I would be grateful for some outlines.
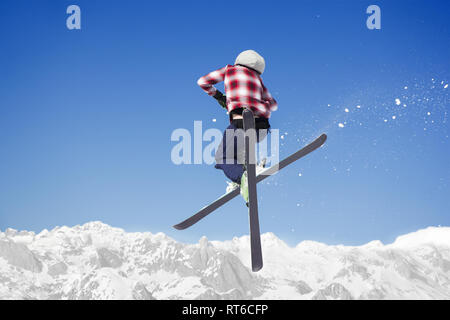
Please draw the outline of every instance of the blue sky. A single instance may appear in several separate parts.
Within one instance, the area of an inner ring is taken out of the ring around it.
[[[195,242],[205,234],[209,239],[223,240],[248,233],[247,211],[241,199],[235,199],[192,228],[181,232],[170,228],[223,193],[226,186],[224,176],[210,165],[173,165],[169,155],[175,144],[169,140],[176,128],[193,129],[194,121],[203,121],[203,128],[226,128],[227,117],[223,110],[195,84],[200,76],[234,61],[237,53],[252,48],[265,56],[267,65],[263,80],[279,103],[279,110],[272,115],[271,124],[284,135],[279,156],[286,156],[325,131],[329,136],[326,146],[259,185],[261,232],[271,231],[290,244],[311,240],[335,244],[359,245],[375,239],[390,243],[399,235],[433,225],[450,225],[449,113],[450,51],[450,3],[446,1],[234,1],[221,2],[201,1],[158,2],[138,0],[130,1],[49,1],[4,0],[0,4],[0,71],[0,229],[12,228],[39,231],[63,225],[71,226],[97,220],[131,231],[163,232],[180,241]],[[66,8],[73,3],[79,5],[82,13],[82,30],[66,29]],[[367,30],[365,9],[373,3],[381,7],[381,30]]]

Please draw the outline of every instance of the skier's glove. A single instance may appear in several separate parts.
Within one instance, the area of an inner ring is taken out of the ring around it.
[[[227,109],[226,98],[226,96],[221,93],[218,89],[213,97],[218,101],[222,108]]]

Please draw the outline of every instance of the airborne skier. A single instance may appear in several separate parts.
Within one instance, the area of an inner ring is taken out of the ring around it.
[[[265,61],[259,54],[252,50],[248,50],[240,53],[233,66],[229,65],[212,72],[198,80],[199,86],[207,93],[218,101],[220,105],[228,111],[230,123],[224,134],[215,156],[216,168],[223,170],[224,174],[233,182],[227,187],[228,192],[187,219],[173,226],[180,231],[190,227],[209,214],[241,193],[248,207],[249,217],[252,271],[257,272],[263,267],[263,263],[258,213],[257,184],[268,176],[275,173],[320,147],[328,137],[324,134],[303,148],[262,172],[257,173],[255,154],[251,151],[255,143],[259,142],[265,138],[270,127],[269,120],[272,111],[277,110],[277,103],[262,82],[261,76],[265,68]],[[225,95],[215,88],[214,84],[224,81]]]
[[[251,110],[255,117],[256,142],[259,142],[265,138],[270,127],[269,120],[272,111],[277,110],[277,103],[262,82],[261,76],[265,69],[265,59],[253,50],[246,50],[239,54],[234,65],[229,65],[205,75],[198,80],[198,85],[209,95],[214,97],[222,107],[229,112],[230,124],[225,131],[221,142],[215,156],[216,163],[215,168],[223,170],[224,174],[232,181],[227,188],[227,193],[240,186],[241,194],[248,204],[249,200],[247,174],[244,164],[243,140],[245,136],[243,130],[243,111],[246,107]],[[224,80],[225,95],[213,86]]]

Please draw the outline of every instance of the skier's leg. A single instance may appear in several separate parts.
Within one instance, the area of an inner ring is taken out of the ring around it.
[[[244,135],[242,130],[237,128],[232,124],[225,130],[221,143],[215,155],[216,163],[215,168],[223,170],[225,175],[232,181],[236,183],[240,184],[242,175],[244,171],[243,168],[243,148],[241,147]]]
[[[241,183],[241,178],[244,172],[243,165],[239,164],[226,164],[224,165],[219,165],[221,166],[216,165],[216,168],[221,169],[222,169],[227,178],[236,183],[239,184]]]

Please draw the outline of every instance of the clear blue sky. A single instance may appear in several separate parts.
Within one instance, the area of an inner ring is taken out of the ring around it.
[[[450,225],[450,189],[449,88],[443,88],[450,80],[450,2],[446,1],[157,1],[43,0],[38,1],[2,0],[0,6],[0,229],[12,228],[39,231],[63,225],[71,226],[97,220],[131,231],[163,232],[180,241],[195,242],[205,234],[209,239],[223,240],[248,233],[247,211],[241,199],[235,199],[192,228],[184,231],[173,230],[171,226],[189,216],[224,192],[226,181],[220,172],[207,165],[175,166],[170,159],[172,131],[178,128],[193,129],[194,120],[202,120],[205,128],[225,128],[228,120],[222,109],[195,84],[198,77],[234,61],[241,50],[254,49],[265,57],[267,64],[264,81],[279,103],[279,110],[272,115],[272,126],[287,134],[281,147],[281,157],[286,156],[323,132],[329,135],[327,145],[259,186],[261,230],[273,232],[290,244],[308,240],[357,245],[376,239],[389,243],[398,235],[433,225]],[[66,28],[66,8],[72,4],[80,5],[82,12],[82,30],[72,32]],[[366,7],[375,3],[381,7],[382,30],[366,29]]]

